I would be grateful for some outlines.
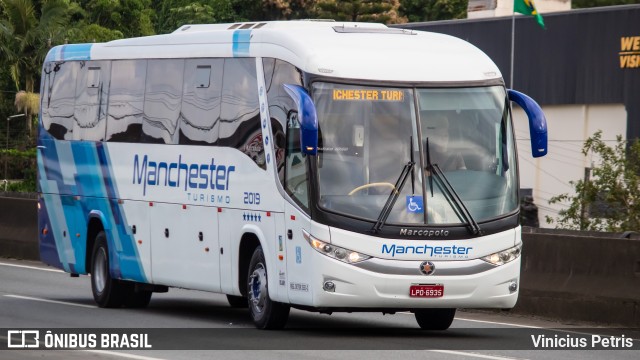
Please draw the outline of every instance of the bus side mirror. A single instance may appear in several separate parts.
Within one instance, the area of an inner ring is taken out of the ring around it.
[[[284,89],[296,103],[298,112],[298,120],[300,124],[300,135],[301,149],[304,154],[311,155],[317,155],[318,139],[318,124],[316,110],[315,106],[311,98],[305,89],[298,85],[284,84]]]
[[[547,122],[541,107],[530,97],[524,94],[508,88],[508,94],[509,100],[514,102],[523,108],[528,117],[529,121],[532,155],[534,158],[541,157],[547,154]]]

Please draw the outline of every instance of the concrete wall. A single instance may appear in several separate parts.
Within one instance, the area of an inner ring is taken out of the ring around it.
[[[31,197],[18,194],[6,194],[7,197],[0,197],[0,256],[21,259],[39,260],[39,249],[37,233],[37,201]]]
[[[636,238],[605,237],[601,234],[597,237],[585,236],[583,232],[568,232],[548,231],[537,233],[523,233],[523,253],[520,297],[516,306],[512,311],[525,314],[537,314],[559,319],[588,321],[606,324],[617,324],[636,327],[640,326],[640,239]]]
[[[602,324],[613,324],[632,327],[640,327],[640,236],[635,239],[622,239],[616,234],[591,233],[524,228],[523,233],[524,246],[519,301],[511,312],[574,321],[590,321]],[[37,236],[37,202],[33,199],[10,197],[0,197],[0,257],[39,260]]]

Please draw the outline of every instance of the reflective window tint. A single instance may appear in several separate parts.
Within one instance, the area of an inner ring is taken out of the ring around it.
[[[308,211],[309,207],[308,179],[307,164],[307,156],[301,152],[300,143],[300,126],[296,110],[289,113],[287,122],[286,143],[286,157],[285,161],[286,165],[285,174],[285,190],[304,210]]]
[[[108,110],[107,141],[128,142],[139,142],[141,138],[144,96],[147,60],[125,60],[123,61],[113,61],[112,64],[110,92]]]
[[[89,67],[88,70],[87,87],[92,88],[96,88],[100,86],[101,73],[100,72],[100,67]]]
[[[110,62],[106,61],[100,62],[90,62],[80,61],[77,75],[75,101],[73,132],[73,140],[101,141],[105,138],[106,122],[106,101],[108,97]],[[101,78],[108,79],[106,83],[99,82]]]
[[[76,73],[79,66],[79,62],[52,62],[45,66],[42,83],[45,96],[42,101],[42,108],[43,124],[45,128],[55,139],[68,140],[73,139],[75,93],[76,85]]]
[[[211,68],[210,64],[206,66],[202,65],[198,65],[196,69],[196,77],[195,82],[196,88],[208,88],[210,84]]]
[[[144,102],[144,120],[142,126],[143,135],[142,142],[160,143],[173,144],[178,142],[176,134],[177,126],[180,115],[184,67],[184,60],[180,59],[172,59],[168,60],[149,60],[147,67],[147,77]]]
[[[302,85],[302,75],[300,71],[292,65],[286,62],[269,58],[264,58],[263,62],[269,109],[271,120],[271,124],[274,140],[273,140],[277,168],[280,181],[284,184],[285,144],[285,135],[284,131],[287,127],[287,116],[291,111],[295,111],[296,107],[295,103],[292,98],[288,95],[284,89],[283,84],[289,84]]]
[[[185,61],[185,68],[180,127],[179,143],[194,145],[212,145],[217,142],[219,129],[221,108],[223,71],[224,59],[193,59]],[[207,79],[202,78],[206,72]],[[202,88],[203,83],[208,85]]]
[[[249,156],[261,169],[266,169],[266,165],[260,121],[255,59],[249,58],[233,58],[224,60],[224,74],[222,96],[222,103],[220,119],[220,137],[218,145],[234,147]]]

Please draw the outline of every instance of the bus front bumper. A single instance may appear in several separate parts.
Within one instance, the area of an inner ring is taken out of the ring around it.
[[[384,260],[384,266],[367,264],[368,260],[359,264],[347,264],[317,253],[314,257],[314,269],[311,287],[311,304],[300,304],[320,308],[373,308],[380,309],[457,308],[511,308],[515,306],[518,295],[521,257],[501,266],[489,265],[478,259],[465,261],[432,261],[436,271],[431,275],[422,275],[418,269],[421,262],[392,260]],[[442,285],[444,291],[442,297],[410,297],[410,289],[412,285]],[[393,267],[397,271],[388,271]]]

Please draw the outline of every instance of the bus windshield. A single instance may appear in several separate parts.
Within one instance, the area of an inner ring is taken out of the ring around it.
[[[313,97],[317,108],[319,135],[317,168],[319,204],[322,209],[371,221],[377,221],[390,198],[397,197],[385,219],[387,224],[408,225],[437,224],[467,225],[471,222],[491,220],[516,210],[518,184],[513,135],[505,88],[500,86],[457,88],[400,88],[376,86],[361,86],[315,82],[313,86]],[[407,176],[400,176],[407,167],[411,169]],[[439,176],[434,170],[435,165],[441,170]],[[399,181],[403,178],[407,179],[402,186]]]

